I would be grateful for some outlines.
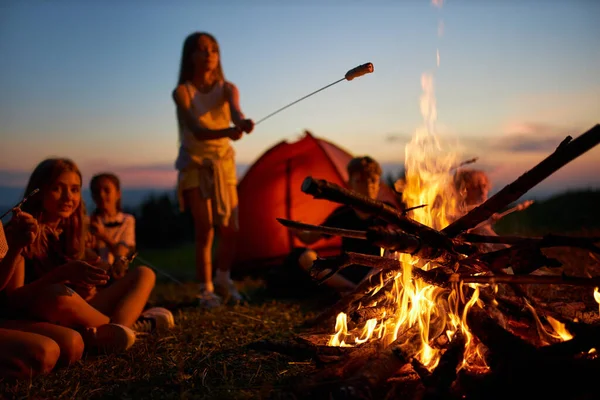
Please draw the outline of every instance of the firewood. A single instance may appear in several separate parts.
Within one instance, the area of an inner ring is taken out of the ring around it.
[[[351,398],[356,399],[369,398],[379,398],[382,394],[380,392],[387,380],[397,372],[405,365],[409,363],[411,358],[416,354],[416,349],[399,345],[400,339],[380,351],[373,357],[359,370],[342,385],[339,387],[338,391],[355,394]],[[399,335],[399,338],[412,338],[418,335],[418,327],[416,326],[407,330],[404,335]]]
[[[492,370],[508,360],[513,363],[520,362],[527,362],[527,360],[533,359],[536,351],[535,347],[515,336],[503,328],[492,318],[488,315],[486,311],[477,306],[473,306],[467,313],[467,324],[471,332],[489,349],[489,353],[486,358]]]
[[[583,286],[596,287],[600,286],[600,277],[588,278],[573,277],[565,275],[555,276],[523,275],[497,275],[485,276],[459,275],[457,274],[451,278],[456,281],[461,281],[465,283],[495,284],[499,283],[522,284],[535,284],[550,285],[555,284],[560,285]]]
[[[600,123],[573,140],[569,135],[554,152],[530,170],[525,173],[483,203],[449,225],[441,231],[452,239],[461,233],[476,226],[521,197],[525,193],[568,163],[586,152],[600,143]]]
[[[312,359],[318,362],[327,359],[330,361],[339,360],[347,355],[355,349],[344,347],[336,347],[320,345],[316,345],[297,337],[284,340],[262,340],[248,344],[246,347],[251,350],[260,351],[276,352],[282,354],[287,355],[295,359],[300,361]]]
[[[586,249],[596,253],[600,253],[600,249],[594,244],[600,241],[600,237],[581,237],[563,236],[550,234],[542,237],[499,236],[489,236],[470,233],[460,234],[459,239],[473,243],[487,243],[537,246],[538,248],[561,247],[566,246]]]
[[[463,359],[465,348],[465,338],[461,331],[457,331],[452,339],[448,348],[441,357],[439,363],[428,378],[422,380],[427,388],[423,398],[428,400],[448,398],[451,386],[457,376],[457,371]]]
[[[430,246],[434,248],[440,248],[450,252],[455,252],[452,241],[444,234],[436,230],[407,217],[400,211],[382,202],[357,193],[330,182],[319,179],[315,179],[309,176],[304,181],[301,188],[304,193],[311,195],[316,199],[325,199],[350,206],[356,209],[382,218],[387,221],[396,225],[406,233],[416,235]]]
[[[360,308],[349,313],[349,318],[352,323],[357,326],[362,326],[369,320],[374,318],[379,321],[384,315],[388,317],[395,314],[396,310],[396,307],[392,305],[379,305],[374,307],[366,307]]]
[[[423,397],[426,389],[422,382],[421,378],[414,369],[411,364],[405,364],[396,375],[389,379],[389,383],[391,384],[391,388],[386,395],[384,400],[421,400]]]
[[[395,276],[399,272],[396,270],[384,270],[376,273],[359,284],[354,291],[344,296],[335,304],[313,318],[304,322],[301,326],[301,328],[311,328],[330,320],[335,317],[341,312],[347,312],[350,307],[363,298],[366,294],[370,293],[375,289],[380,288],[382,284],[384,285]]]

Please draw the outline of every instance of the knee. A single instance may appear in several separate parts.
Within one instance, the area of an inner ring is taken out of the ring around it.
[[[80,360],[83,354],[84,350],[84,344],[82,336],[77,332],[73,330],[69,329],[65,329],[65,332],[62,336],[59,344],[60,350],[60,360],[62,364],[70,365]]]
[[[207,221],[196,221],[195,226],[194,224],[195,230],[195,236],[197,241],[204,241],[208,242],[214,235],[214,227]]]
[[[49,322],[55,322],[63,320],[65,315],[69,314],[73,307],[73,305],[79,295],[74,291],[65,285],[61,284],[53,284],[47,286],[40,291],[37,303],[34,312],[40,317]]]
[[[309,270],[312,266],[314,262],[318,257],[316,252],[312,250],[308,249],[307,248],[299,257],[298,262],[301,267],[305,270]]]
[[[29,348],[29,366],[30,370],[33,375],[46,374],[53,370],[60,356],[61,351],[59,345],[52,339],[45,337],[40,337],[42,338]]]
[[[156,281],[156,276],[155,272],[151,269],[145,266],[141,266],[135,269],[135,280],[146,285],[153,287]]]

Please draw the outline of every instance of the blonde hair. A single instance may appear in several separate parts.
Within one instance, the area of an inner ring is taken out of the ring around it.
[[[458,170],[454,176],[454,186],[459,196],[459,207],[467,209],[473,204],[468,204],[469,193],[479,190],[484,191],[482,190],[489,191],[491,188],[491,183],[489,178],[485,172],[481,170],[467,169],[461,169],[463,170]]]
[[[368,156],[354,157],[347,165],[347,169],[349,177],[353,174],[357,173],[361,175],[361,176],[372,177],[376,176],[379,177],[382,175],[382,169],[379,163],[372,158]]]
[[[72,160],[65,158],[51,158],[43,161],[37,165],[30,177],[25,192],[25,196],[36,188],[40,188],[40,193],[34,196],[23,205],[22,210],[32,215],[40,225],[40,232],[33,243],[24,250],[26,256],[39,262],[46,272],[59,265],[48,265],[60,261],[52,259],[50,254],[51,250],[51,235],[55,234],[49,226],[43,224],[44,207],[43,206],[45,193],[53,186],[60,175],[66,172],[74,172],[80,177],[80,183],[82,178],[79,168]],[[82,259],[85,245],[84,237],[86,229],[84,224],[85,208],[82,198],[79,204],[70,217],[61,221],[59,227],[65,236],[64,246],[59,251],[58,258]]]

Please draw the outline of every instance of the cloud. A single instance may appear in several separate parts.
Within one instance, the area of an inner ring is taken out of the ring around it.
[[[512,124],[506,127],[504,135],[493,139],[490,144],[492,148],[498,151],[517,152],[517,153],[530,152],[542,152],[549,153],[553,152],[560,143],[568,136],[577,136],[584,131],[577,129],[569,128],[537,123],[520,123],[518,124]]]
[[[389,143],[402,142],[406,142],[410,141],[411,137],[411,135],[404,133],[396,132],[398,133],[389,133],[385,135],[385,141]]]

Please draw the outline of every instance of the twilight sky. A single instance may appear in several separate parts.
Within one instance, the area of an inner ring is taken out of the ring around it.
[[[0,137],[0,186],[23,187],[34,165],[48,156],[69,156],[79,164],[86,178],[101,170],[113,170],[121,176],[125,187],[174,187],[176,174],[173,164],[177,151],[177,130],[171,93],[176,83],[182,43],[186,35],[196,30],[211,32],[220,43],[225,76],[239,87],[243,111],[256,121],[278,108],[344,76],[349,69],[366,62],[374,62],[375,73],[338,84],[294,106],[262,124],[234,145],[240,166],[251,163],[280,140],[296,140],[305,128],[355,154],[370,154],[392,169],[403,162],[405,145],[422,122],[419,105],[422,73],[433,73],[437,109],[437,132],[443,140],[459,145],[464,158],[480,156],[478,165],[489,172],[497,188],[522,174],[551,152],[567,134],[575,137],[600,122],[600,2],[589,0],[518,0],[499,1],[447,0],[438,8],[430,0],[318,1],[231,0],[215,1],[25,1],[7,0],[0,3]],[[580,157],[540,186],[547,190],[600,186],[600,147]],[[440,65],[436,68],[436,52],[439,48]]]

